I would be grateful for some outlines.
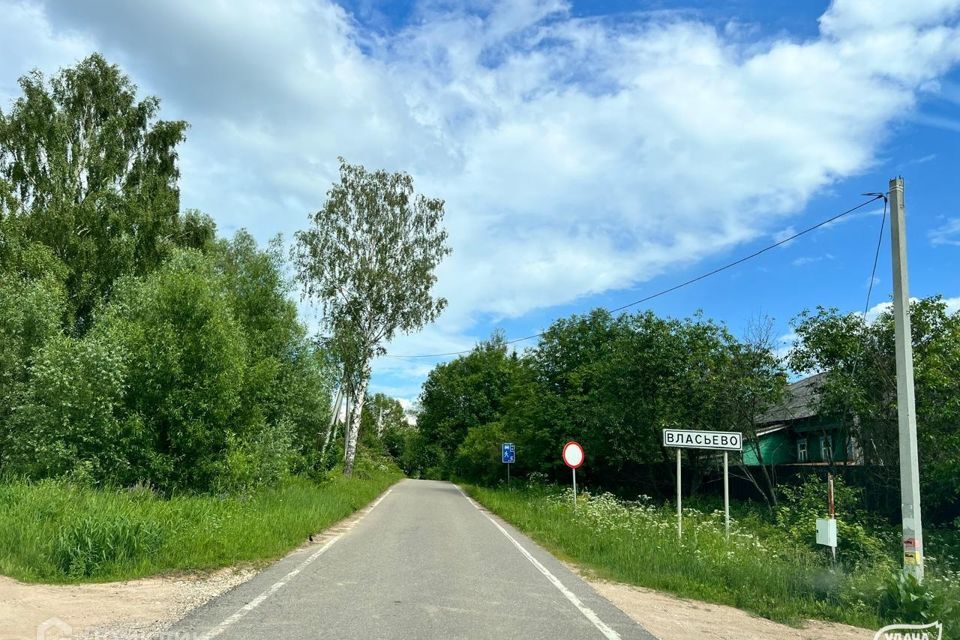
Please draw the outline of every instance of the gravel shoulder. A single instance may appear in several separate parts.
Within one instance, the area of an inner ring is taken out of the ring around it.
[[[634,586],[598,580],[585,575],[580,575],[599,593],[661,640],[687,640],[691,638],[710,640],[837,640],[873,640],[875,631],[841,624],[809,620],[802,628],[795,628],[771,621],[732,607],[689,600]]]

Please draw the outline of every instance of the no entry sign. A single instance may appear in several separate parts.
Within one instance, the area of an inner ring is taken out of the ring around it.
[[[576,469],[583,465],[585,457],[584,451],[581,445],[573,440],[564,445],[562,455],[564,463],[572,469]]]

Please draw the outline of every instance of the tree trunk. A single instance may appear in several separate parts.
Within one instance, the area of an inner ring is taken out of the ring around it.
[[[354,467],[357,445],[361,424],[361,415],[364,403],[365,395],[368,382],[368,378],[364,378],[360,383],[354,397],[354,402],[351,411],[346,436],[344,475],[351,475]]]
[[[335,425],[339,418],[339,414],[343,396],[343,386],[341,385],[337,392],[333,405],[332,415],[327,427],[325,436],[321,451],[321,460],[325,460],[325,455],[329,445]]]

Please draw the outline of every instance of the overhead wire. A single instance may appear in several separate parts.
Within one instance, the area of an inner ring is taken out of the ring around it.
[[[825,226],[859,210],[880,199],[884,199],[884,220],[886,215],[886,194],[863,194],[873,196],[868,200],[760,249],[750,254],[677,284],[666,288],[634,301],[609,310],[608,313],[615,313],[652,300],[690,285],[730,269]],[[383,357],[402,359],[429,358],[437,358],[461,355],[472,352],[473,348],[464,350],[442,353],[404,355],[385,354]],[[514,344],[541,337],[546,332],[539,332],[534,334],[505,341],[506,345]],[[876,269],[876,259],[874,265],[874,274]],[[871,291],[872,287],[873,276],[871,276]],[[879,257],[879,245],[876,256]]]

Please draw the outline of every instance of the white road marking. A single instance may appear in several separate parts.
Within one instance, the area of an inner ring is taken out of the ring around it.
[[[495,520],[482,509],[478,503],[464,493],[462,489],[457,487],[461,494],[509,540],[587,619],[609,640],[621,640],[619,634],[602,621],[593,610],[588,607],[553,574],[529,552]]]
[[[347,533],[361,520],[375,508],[393,491],[391,487],[363,512],[360,517],[355,520],[339,533],[328,541],[294,569],[262,593],[235,612],[218,625],[202,635],[198,636],[198,640],[209,640],[222,634],[230,625],[234,624],[260,605],[273,594],[284,586],[304,569],[322,555]]]

